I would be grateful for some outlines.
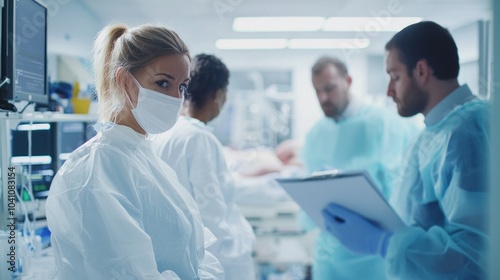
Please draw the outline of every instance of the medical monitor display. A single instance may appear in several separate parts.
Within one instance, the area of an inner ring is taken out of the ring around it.
[[[10,100],[17,101],[24,100],[31,101],[42,104],[48,104],[46,62],[47,58],[46,51],[47,27],[47,11],[45,7],[38,2],[33,0],[5,0],[4,6],[2,12],[2,60],[1,79],[9,78],[10,82],[5,84],[0,90],[0,98],[4,100]]]

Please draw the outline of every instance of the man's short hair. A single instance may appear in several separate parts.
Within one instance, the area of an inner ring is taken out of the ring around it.
[[[395,49],[399,50],[399,58],[402,63],[406,65],[409,75],[412,76],[412,72],[419,60],[425,59],[429,65],[433,70],[433,74],[436,78],[442,80],[457,79],[459,71],[459,60],[457,46],[450,32],[445,28],[434,22],[428,21],[423,21],[406,27],[399,32],[386,44],[385,49],[390,50]]]
[[[337,68],[340,74],[344,77],[348,75],[348,70],[346,64],[338,58],[326,56],[323,56],[316,61],[311,70],[313,75],[317,75],[323,71],[328,65],[332,65]]]

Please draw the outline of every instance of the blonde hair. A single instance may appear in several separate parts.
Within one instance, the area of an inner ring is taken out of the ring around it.
[[[94,57],[93,62],[95,81],[99,104],[99,119],[102,121],[114,121],[117,115],[122,109],[126,101],[125,92],[117,85],[115,74],[119,67],[123,67],[127,72],[134,73],[141,69],[156,58],[166,55],[176,54],[189,56],[189,51],[186,45],[175,32],[165,27],[158,25],[141,25],[134,28],[128,29],[126,25],[120,24],[110,24],[100,31],[94,43],[93,50]]]

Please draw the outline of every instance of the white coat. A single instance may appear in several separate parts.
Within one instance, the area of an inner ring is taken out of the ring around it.
[[[223,279],[223,273],[219,262],[210,253],[205,253],[204,230],[198,209],[192,198],[179,183],[174,172],[151,151],[150,142],[142,135],[125,126],[104,123],[96,126],[99,132],[95,137],[73,152],[54,178],[46,205],[47,217],[56,264],[58,279],[106,279]]]
[[[174,127],[170,130],[157,136],[153,141],[153,151],[157,154],[174,169],[181,183],[193,196],[199,207],[203,222],[217,238],[217,242],[208,249],[219,259],[225,271],[226,279],[236,279],[240,280],[255,279],[254,265],[252,257],[252,253],[255,237],[252,228],[239,210],[234,201],[234,186],[223,153],[222,146],[206,125],[197,119],[181,116]]]

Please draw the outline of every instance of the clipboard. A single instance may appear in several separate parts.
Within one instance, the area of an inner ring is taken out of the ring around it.
[[[302,178],[280,178],[276,180],[283,188],[300,206],[309,216],[318,227],[324,230],[324,219],[320,213],[329,203],[335,203],[361,215],[379,227],[392,231],[396,231],[407,227],[405,224],[385,199],[378,189],[377,185],[367,171],[355,171],[343,172],[336,170],[329,170],[327,171],[317,172],[308,177]]]

